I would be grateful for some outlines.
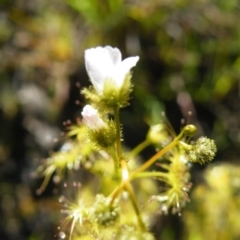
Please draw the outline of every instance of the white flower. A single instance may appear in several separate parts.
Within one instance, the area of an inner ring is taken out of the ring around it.
[[[113,48],[109,46],[104,47],[98,47],[85,50],[85,64],[88,75],[94,87],[98,93],[103,93],[104,84],[107,79],[110,79],[114,81],[119,89],[121,88],[123,84],[127,74],[129,73],[131,68],[135,66],[139,59],[138,56],[126,58],[126,59],[122,61],[121,51],[117,48]]]
[[[91,129],[98,129],[106,127],[106,125],[103,121],[99,116],[98,114],[98,110],[89,105],[86,105],[81,113],[83,117],[83,122]]]

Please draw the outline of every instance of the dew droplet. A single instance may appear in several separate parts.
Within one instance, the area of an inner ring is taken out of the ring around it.
[[[64,232],[60,232],[59,235],[60,239],[65,239],[66,235]]]
[[[61,179],[60,176],[56,175],[53,177],[53,181],[56,185],[57,184],[59,183]]]
[[[41,188],[39,189],[38,190],[37,188],[36,193],[38,196],[42,194],[42,192],[43,192]]]
[[[64,196],[61,196],[59,199],[59,203],[61,203],[65,200]]]
[[[78,105],[82,104],[81,103],[79,100],[75,100],[75,104]]]
[[[73,187],[77,187],[77,182],[75,180],[73,183]]]
[[[76,87],[79,88],[81,87],[81,83],[80,82],[76,82]]]
[[[164,204],[163,206],[162,204],[161,211],[165,214],[169,213],[168,212],[168,208],[166,204]]]

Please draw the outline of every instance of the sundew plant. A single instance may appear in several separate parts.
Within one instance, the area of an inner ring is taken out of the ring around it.
[[[181,214],[181,210],[189,200],[188,194],[191,187],[190,176],[190,168],[192,163],[205,164],[213,160],[216,152],[216,146],[214,141],[204,136],[197,139],[193,138],[198,129],[193,125],[184,125],[179,134],[176,134],[167,121],[150,127],[145,140],[134,148],[129,150],[124,145],[124,139],[120,117],[121,109],[129,105],[129,101],[133,86],[131,80],[132,76],[131,69],[136,66],[139,60],[139,56],[129,57],[123,60],[119,49],[108,46],[88,49],[85,52],[85,65],[92,87],[81,89],[81,93],[85,98],[87,103],[81,113],[81,121],[69,127],[66,136],[65,142],[59,151],[52,154],[38,170],[45,178],[39,192],[43,191],[52,176],[61,176],[68,170],[78,171],[86,177],[77,192],[75,201],[61,197],[60,201],[63,205],[63,226],[66,230],[60,231],[62,238],[67,234],[69,239],[75,240],[86,239],[117,239],[121,240],[138,239],[150,240],[155,239],[154,233],[150,232],[157,214]],[[141,152],[150,145],[154,146],[156,150],[155,154],[148,159],[141,159]],[[68,171],[70,175],[74,171]]]

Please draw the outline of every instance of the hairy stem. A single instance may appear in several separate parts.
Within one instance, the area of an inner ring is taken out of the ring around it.
[[[114,146],[111,150],[111,155],[113,159],[114,163],[114,176],[116,177],[118,175],[118,171],[119,167],[118,159]]]
[[[119,162],[120,162],[120,160],[122,157],[121,141],[121,128],[119,116],[119,108],[117,107],[115,108],[114,109],[114,117],[116,125],[117,138],[116,142],[117,154]]]
[[[121,165],[121,174],[122,180],[119,186],[118,185],[110,195],[111,199],[111,203],[115,202],[114,201],[124,188],[126,184],[129,180],[129,172],[128,165],[125,159],[122,159],[120,163]]]

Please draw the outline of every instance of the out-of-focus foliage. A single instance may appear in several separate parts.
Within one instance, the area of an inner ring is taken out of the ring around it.
[[[51,239],[56,228],[51,229],[49,222],[57,224],[56,215],[49,210],[57,206],[48,197],[52,194],[53,186],[37,202],[35,192],[38,187],[29,176],[38,163],[36,160],[48,156],[48,151],[57,145],[53,141],[62,130],[61,122],[70,119],[74,122],[79,109],[74,102],[79,99],[79,91],[74,84],[88,85],[87,78],[83,65],[83,51],[88,47],[107,44],[119,47],[125,56],[139,54],[141,58],[140,65],[134,73],[135,85],[131,108],[123,113],[126,143],[131,146],[143,139],[147,125],[140,120],[143,116],[146,123],[159,123],[161,111],[165,109],[175,128],[179,128],[181,116],[197,125],[201,132],[215,139],[218,147],[218,159],[222,161],[229,159],[239,164],[240,120],[239,83],[240,55],[240,31],[238,26],[240,6],[237,0],[224,1],[220,0],[179,0],[175,1],[163,0],[142,1],[138,0],[107,0],[103,3],[97,0],[81,1],[68,0],[57,1],[37,0],[33,1],[21,0],[5,0],[0,2],[0,121],[1,125],[0,136],[0,190],[1,206],[0,239],[28,239]],[[31,213],[22,210],[22,203],[27,203]],[[28,200],[22,202],[23,196]],[[190,110],[193,116],[187,115]],[[159,229],[164,228],[161,222]]]
[[[229,239],[236,240],[240,238],[240,218],[239,214],[240,202],[240,179],[239,175],[240,171],[240,167],[228,164],[222,164],[207,168],[205,175],[205,183],[200,185],[193,191],[192,198],[192,202],[188,208],[184,213],[184,221],[186,225],[185,232],[185,239],[193,240],[204,239],[208,238],[214,240],[222,240]]]

